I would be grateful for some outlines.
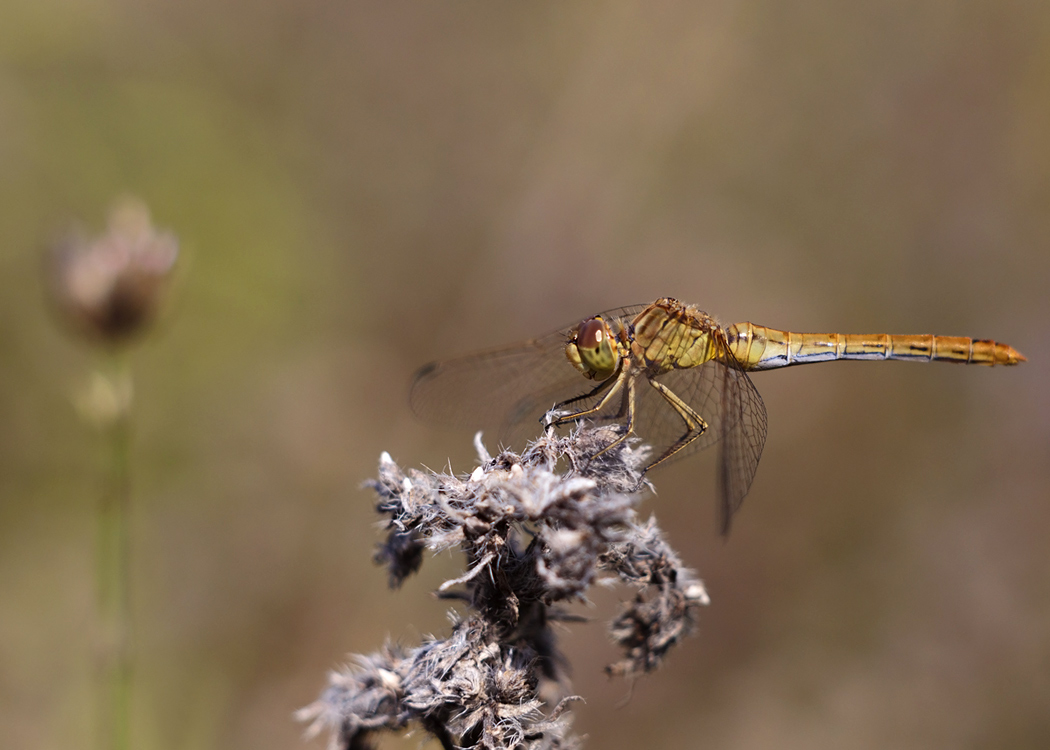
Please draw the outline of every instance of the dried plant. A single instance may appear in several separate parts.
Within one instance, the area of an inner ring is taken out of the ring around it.
[[[100,430],[109,444],[108,486],[97,506],[96,586],[99,629],[97,664],[98,735],[96,745],[102,750],[124,750],[130,747],[130,712],[133,657],[130,606],[131,423],[133,384],[128,355],[129,345],[147,332],[159,312],[178,257],[178,241],[172,233],[154,229],[147,207],[139,200],[126,198],[116,203],[110,214],[106,233],[91,239],[78,232],[71,232],[51,250],[48,269],[48,284],[52,302],[66,326],[92,344],[99,358],[88,385],[73,397],[80,415]]]
[[[609,627],[611,638],[624,655],[606,669],[610,674],[631,677],[657,669],[668,650],[694,629],[699,608],[709,602],[703,585],[667,544],[654,519],[641,523],[636,516],[648,450],[628,440],[596,456],[618,436],[619,426],[582,427],[563,437],[550,430],[519,455],[508,450],[493,458],[476,438],[480,466],[468,477],[400,469],[385,452],[381,458],[378,479],[369,483],[379,496],[377,511],[386,518],[387,537],[374,558],[387,567],[392,588],[419,569],[425,552],[461,548],[466,558],[466,573],[441,585],[439,595],[466,603],[466,614],[452,614],[452,631],[445,639],[432,638],[413,649],[391,644],[332,673],[325,693],[296,716],[311,723],[309,734],[330,730],[332,748],[367,749],[375,732],[420,727],[447,748],[573,748],[581,743],[571,732],[567,707],[578,696],[544,699],[564,692],[565,658],[558,650],[551,622],[579,620],[566,606],[585,599],[588,588],[601,580],[618,579],[635,589]]]

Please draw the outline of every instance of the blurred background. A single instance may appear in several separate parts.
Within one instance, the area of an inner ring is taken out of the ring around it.
[[[574,667],[577,727],[593,747],[827,748],[1050,747],[1050,151],[1050,4],[1020,0],[966,2],[455,2],[4,0],[0,6],[0,735],[6,748],[86,747],[90,743],[94,509],[104,483],[105,445],[69,402],[95,365],[92,350],[61,331],[45,302],[41,252],[74,219],[99,232],[114,198],[134,193],[181,242],[180,274],[161,324],[135,352],[133,601],[138,653],[132,735],[136,748],[324,748],[323,737],[304,744],[291,712],[316,698],[331,667],[392,637],[409,643],[446,629],[445,607],[429,593],[462,562],[451,555],[432,560],[397,593],[369,560],[377,534],[368,480],[383,449],[404,465],[473,469],[472,435],[416,424],[405,399],[412,371],[427,360],[543,333],[607,308],[675,295],[719,317],[805,331],[932,333],[1001,339],[1031,359],[1015,369],[848,362],[755,375],[769,413],[769,436],[758,476],[727,543],[716,536],[714,457],[705,455],[652,474],[659,495],[646,501],[712,595],[699,630],[658,673],[628,685],[601,672],[616,656],[603,633],[621,590],[604,594],[561,642]]]

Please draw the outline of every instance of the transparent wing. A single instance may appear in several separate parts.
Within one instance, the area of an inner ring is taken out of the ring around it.
[[[666,463],[674,462],[720,442],[723,434],[723,418],[721,394],[725,387],[726,377],[725,368],[717,362],[709,362],[695,368],[671,371],[655,378],[692,407],[707,422],[708,428],[702,436],[669,459]],[[686,433],[686,426],[683,420],[656,389],[649,386],[643,375],[636,386],[636,418],[635,433],[653,448],[655,460]]]
[[[587,391],[588,381],[570,365],[564,354],[565,333],[557,332],[515,346],[427,364],[416,373],[410,391],[410,404],[415,414],[424,421],[495,433],[506,445],[515,445],[521,437],[535,436],[540,432],[540,417],[561,398],[569,398]]]
[[[526,439],[540,434],[540,418],[556,403],[588,393],[598,384],[588,380],[569,363],[565,355],[565,346],[578,324],[516,345],[431,363],[417,371],[410,390],[410,404],[415,414],[424,421],[496,432],[503,444],[519,446]],[[600,314],[607,319],[632,319],[646,306],[638,305],[611,310]]]
[[[719,470],[720,510],[719,517],[721,534],[727,535],[731,525],[732,517],[739,508],[748,492],[755,475],[762,452],[767,432],[766,410],[761,398],[747,374],[743,370],[723,366],[726,376],[726,386],[722,392],[723,435]]]
[[[671,371],[656,378],[694,409],[709,426],[704,434],[668,461],[673,462],[716,444],[720,444],[719,477],[719,518],[722,534],[728,533],[733,514],[738,510],[752,483],[763,448],[766,435],[766,411],[761,398],[747,374],[732,361],[728,364],[718,360],[711,360],[698,367]],[[658,457],[684,435],[686,427],[682,419],[656,389],[648,386],[643,377],[636,387],[636,434],[654,449],[654,457]]]

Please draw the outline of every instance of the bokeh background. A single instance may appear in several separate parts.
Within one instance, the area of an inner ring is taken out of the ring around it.
[[[134,602],[139,654],[133,730],[136,748],[303,748],[292,712],[321,691],[328,668],[391,637],[410,643],[446,628],[445,606],[429,593],[460,564],[453,555],[433,560],[397,593],[369,560],[376,533],[366,480],[384,449],[404,464],[472,469],[471,435],[417,425],[405,402],[411,371],[429,359],[538,334],[607,308],[673,294],[721,318],[802,330],[925,332],[1003,339],[1031,358],[1014,370],[847,362],[755,375],[770,416],[762,468],[727,544],[715,535],[713,456],[681,462],[653,475],[659,495],[646,501],[712,594],[700,631],[659,672],[630,686],[601,673],[615,657],[601,625],[623,592],[602,593],[589,613],[599,620],[564,632],[578,704],[576,726],[592,747],[829,748],[1048,748],[1050,741],[1050,4],[1022,0],[955,2],[434,2],[305,0],[3,0],[0,4],[0,735],[4,748],[86,747],[90,742],[94,508],[103,484],[105,446],[69,403],[94,365],[92,351],[61,332],[45,306],[40,253],[72,219],[98,230],[117,195],[138,194],[182,241],[181,273],[162,325],[136,352]]]

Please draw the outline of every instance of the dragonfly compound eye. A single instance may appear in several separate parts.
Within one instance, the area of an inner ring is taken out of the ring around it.
[[[580,325],[575,337],[567,347],[567,356],[574,366],[590,379],[605,380],[614,373],[617,363],[617,354],[608,325],[599,316],[585,321]]]

